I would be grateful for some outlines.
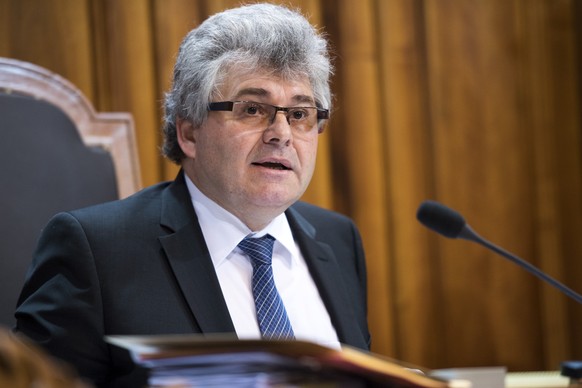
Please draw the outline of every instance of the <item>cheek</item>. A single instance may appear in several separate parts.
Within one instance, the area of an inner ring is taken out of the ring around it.
[[[298,155],[303,168],[307,170],[313,170],[315,165],[318,147],[318,142],[316,137],[314,140],[306,142],[300,143],[298,144],[297,149]]]
[[[223,134],[217,134],[219,135],[207,140],[209,141],[204,146],[204,152],[209,162],[213,167],[221,170],[225,170],[225,174],[229,174],[231,175],[239,172],[246,162],[246,155],[248,154],[250,145],[240,137],[228,137]]]

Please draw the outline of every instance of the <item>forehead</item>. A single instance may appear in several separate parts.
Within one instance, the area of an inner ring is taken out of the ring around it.
[[[223,81],[217,88],[219,96],[224,99],[229,100],[253,99],[262,102],[266,102],[274,100],[292,102],[303,102],[314,103],[313,91],[308,78],[304,76],[292,78],[286,78],[268,71],[248,72],[250,71],[239,70],[241,71],[231,71],[225,76]]]

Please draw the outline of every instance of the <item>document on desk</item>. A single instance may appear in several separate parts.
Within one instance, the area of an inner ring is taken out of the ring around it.
[[[314,386],[355,388],[362,387],[417,388],[447,388],[455,386],[442,379],[430,377],[412,367],[387,358],[348,347],[339,350],[306,341],[239,340],[235,338],[218,335],[193,335],[134,336],[108,336],[105,341],[129,350],[136,363],[150,369],[150,385],[161,387],[176,385],[197,386],[260,386],[264,387],[277,386]]]
[[[455,368],[434,370],[430,372],[431,376],[436,377],[440,377],[449,380],[461,379],[471,382],[471,388],[505,388],[505,380],[507,369],[506,367],[476,367],[470,368]]]

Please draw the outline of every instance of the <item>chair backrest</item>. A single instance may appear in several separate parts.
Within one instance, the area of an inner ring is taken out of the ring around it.
[[[63,78],[41,67],[14,59],[0,58],[0,304],[0,323],[11,327],[14,323],[13,314],[18,296],[40,232],[51,216],[56,213],[128,196],[141,188],[141,183],[132,115],[128,113],[97,113],[91,104],[75,86]]]

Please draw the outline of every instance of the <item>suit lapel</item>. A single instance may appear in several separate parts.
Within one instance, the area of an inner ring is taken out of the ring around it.
[[[296,211],[291,207],[286,213],[294,236],[297,241],[327,309],[340,341],[345,344],[366,344],[356,323],[357,321],[353,311],[348,305],[348,292],[342,279],[341,272],[334,253],[329,245],[317,240],[315,234],[315,228]]]
[[[170,232],[159,237],[160,242],[175,276],[178,285],[202,333],[234,333],[235,329],[231,319],[205,242],[184,181],[183,172],[175,180],[162,195],[162,204],[161,225]]]
[[[205,242],[184,181],[183,172],[163,193],[162,204],[161,224],[169,233],[158,237],[182,293],[202,333],[236,333],[231,319]],[[347,307],[348,291],[345,287],[337,261],[330,246],[316,239],[315,228],[296,211],[291,207],[286,213],[294,236],[297,241],[327,309],[340,341],[346,344],[361,344],[363,340],[353,310]]]

